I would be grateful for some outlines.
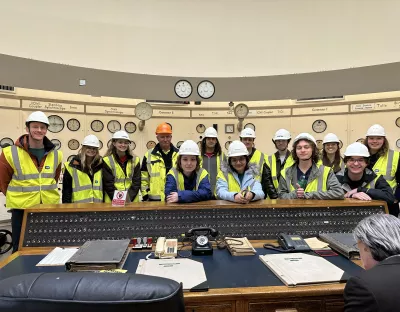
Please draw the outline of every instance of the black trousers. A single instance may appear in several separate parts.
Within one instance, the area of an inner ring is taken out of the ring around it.
[[[13,253],[17,251],[18,251],[18,247],[20,238],[22,225],[24,210],[22,209],[12,209],[11,212],[12,212],[11,221],[12,233]]]

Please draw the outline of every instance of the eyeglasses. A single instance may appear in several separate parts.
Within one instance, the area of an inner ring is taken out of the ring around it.
[[[246,161],[246,158],[245,157],[242,157],[238,158],[231,158],[231,162],[233,163],[244,162]]]
[[[348,159],[349,164],[350,163],[354,163],[352,164],[357,163],[363,164],[364,162],[365,164],[365,159],[363,158],[356,159],[352,158]]]

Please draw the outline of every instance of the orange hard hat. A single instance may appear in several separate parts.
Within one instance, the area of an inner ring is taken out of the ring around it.
[[[162,123],[158,125],[156,129],[156,134],[172,134],[172,130],[170,125],[166,123]]]

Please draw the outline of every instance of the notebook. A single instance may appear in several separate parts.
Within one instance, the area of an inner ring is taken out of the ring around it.
[[[320,239],[328,243],[331,248],[351,260],[360,260],[360,254],[355,240],[352,233],[322,233],[318,235]]]

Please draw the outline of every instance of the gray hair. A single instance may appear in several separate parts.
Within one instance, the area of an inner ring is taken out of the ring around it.
[[[354,230],[353,234],[356,241],[360,241],[370,248],[373,259],[377,261],[381,261],[391,256],[400,254],[400,221],[396,216],[385,214],[376,214],[378,215],[373,215],[361,220]]]

